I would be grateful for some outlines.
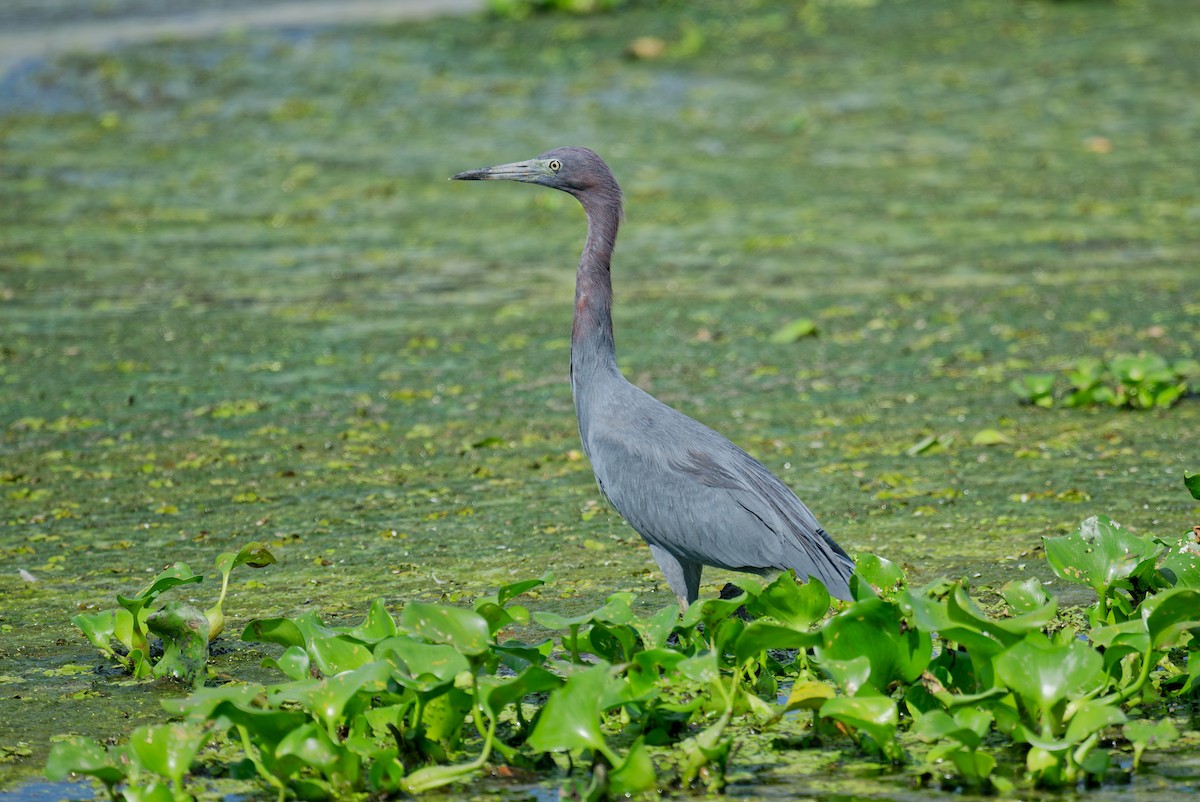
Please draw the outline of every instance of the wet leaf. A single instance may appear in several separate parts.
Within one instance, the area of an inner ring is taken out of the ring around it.
[[[769,585],[756,595],[746,600],[746,610],[754,617],[769,616],[794,629],[807,629],[824,617],[830,607],[830,594],[819,580],[799,584],[793,571],[784,571]]]
[[[338,635],[316,635],[307,645],[307,649],[314,665],[326,676],[332,676],[364,666],[374,660],[370,650],[353,639]]]
[[[834,719],[866,735],[886,754],[895,754],[899,748],[895,743],[895,735],[899,722],[898,710],[895,703],[890,699],[882,696],[865,696],[847,697],[843,696],[830,699],[823,704],[819,712],[821,717]]]
[[[211,738],[211,733],[205,728],[187,724],[167,724],[139,727],[131,733],[127,747],[142,766],[177,783],[187,774],[200,749]]]
[[[473,656],[485,653],[491,641],[491,634],[487,621],[474,611],[438,605],[432,605],[419,602],[409,602],[404,608],[401,615],[401,624],[408,632],[434,642],[450,644],[466,655]]]
[[[972,437],[971,441],[972,445],[981,446],[991,446],[1008,444],[1012,443],[1012,439],[999,430],[993,429],[984,429],[976,432]]]
[[[817,710],[828,700],[835,696],[834,688],[823,682],[807,680],[794,683],[785,704],[785,712],[801,709]]]
[[[146,618],[146,625],[149,631],[159,636],[163,642],[164,653],[154,666],[152,674],[156,677],[174,677],[190,687],[202,686],[207,677],[209,621],[200,611],[191,605],[178,601],[172,601]]]
[[[339,760],[340,750],[322,729],[314,723],[308,723],[288,733],[278,744],[275,751],[277,757],[292,757],[305,765],[321,770],[332,768]]]
[[[780,344],[793,343],[805,338],[817,336],[818,332],[816,324],[812,319],[801,318],[792,321],[774,332],[769,338],[769,342]]]
[[[905,578],[903,570],[900,566],[886,559],[870,553],[860,553],[856,559],[856,573],[860,579],[864,580],[870,584],[874,594],[886,599],[892,598],[896,592],[902,588],[905,582]]]
[[[599,663],[587,669],[571,674],[563,685],[551,693],[528,740],[529,747],[541,752],[592,750],[607,751],[607,745],[601,730],[600,717],[603,711],[621,702],[622,681],[613,674],[612,667],[606,663]]]
[[[104,748],[90,739],[74,737],[54,744],[50,750],[44,771],[46,777],[52,781],[60,782],[68,779],[72,773],[94,777],[110,787],[124,780],[126,775],[124,769],[118,767]]]
[[[653,761],[644,742],[644,736],[639,736],[631,746],[623,762],[609,773],[610,793],[614,798],[628,797],[635,794],[652,789],[656,786],[656,775]]]
[[[884,693],[892,681],[912,682],[921,675],[931,659],[932,641],[928,631],[902,626],[900,612],[895,604],[875,598],[856,602],[827,621],[820,630],[822,641],[816,648],[817,658],[823,666],[832,661],[843,662],[866,659],[869,666],[868,684],[875,692]]]
[[[1039,641],[1031,638],[1022,641],[1002,653],[995,662],[995,670],[1001,681],[1023,699],[1037,713],[1039,721],[1052,721],[1054,707],[1067,699],[1078,698],[1101,687],[1106,681],[1101,655],[1085,643],[1075,640],[1065,646],[1055,646],[1043,638]]]
[[[241,639],[247,642],[275,643],[287,647],[297,646],[301,648],[305,647],[305,637],[295,622],[287,618],[272,618],[268,619],[256,619],[251,621],[242,632]]]
[[[1152,541],[1134,535],[1105,516],[1092,516],[1084,521],[1076,533],[1061,537],[1043,538],[1048,562],[1056,574],[1062,579],[1091,587],[1102,601],[1114,583],[1133,574],[1140,564],[1146,560],[1155,558],[1160,547]]]

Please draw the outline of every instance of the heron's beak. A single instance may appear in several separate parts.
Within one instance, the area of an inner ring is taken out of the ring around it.
[[[452,176],[450,180],[510,180],[526,182],[532,182],[553,174],[543,161],[536,160],[526,161],[464,171]]]

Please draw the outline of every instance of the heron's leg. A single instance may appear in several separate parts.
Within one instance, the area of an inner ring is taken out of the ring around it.
[[[669,586],[678,599],[681,610],[685,610],[693,602],[697,599],[703,564],[677,557],[659,546],[650,543],[651,552],[665,577]]]

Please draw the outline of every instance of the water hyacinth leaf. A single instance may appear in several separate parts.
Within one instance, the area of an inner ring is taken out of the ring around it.
[[[1000,680],[1030,706],[1037,709],[1039,721],[1051,720],[1055,705],[1070,698],[1078,698],[1096,689],[1105,683],[1106,677],[1101,654],[1081,641],[1073,641],[1065,646],[1055,646],[1044,638],[1039,640],[1029,637],[1005,651],[995,660],[995,671]]]
[[[860,657],[866,657],[870,664],[869,683],[879,692],[885,692],[889,684],[895,680],[910,683],[920,676],[930,662],[932,655],[932,639],[927,631],[903,626],[899,608],[893,603],[876,598],[856,602],[827,621],[820,630],[822,641],[816,648],[817,659],[824,665],[828,661],[846,662]]]
[[[680,675],[699,683],[710,683],[718,681],[720,677],[720,667],[717,654],[709,649],[700,653],[682,660],[677,663],[674,668]]]
[[[503,709],[531,694],[547,692],[557,688],[564,682],[561,678],[538,666],[530,666],[514,677],[507,679],[492,675],[479,676],[478,682],[480,702],[492,717],[498,717]]]
[[[142,766],[177,783],[186,775],[200,749],[209,740],[210,732],[206,729],[198,726],[185,724],[165,724],[139,727],[131,733],[127,747],[135,756]]]
[[[490,600],[477,600],[474,605],[474,611],[484,618],[488,625],[489,632],[493,637],[507,626],[523,626],[528,625],[530,618],[528,610],[518,605],[507,607],[502,606]]]
[[[1054,374],[1031,374],[1022,376],[1019,380],[1013,381],[1010,385],[1011,390],[1019,397],[1022,402],[1048,408],[1054,405],[1054,392],[1055,378]]]
[[[204,614],[210,623],[209,640],[213,640],[223,631],[225,619],[223,611],[223,606],[227,593],[230,575],[233,569],[241,565],[248,565],[254,568],[261,568],[274,563],[275,559],[269,549],[255,541],[244,546],[237,552],[226,552],[219,555],[214,562],[221,576],[221,587],[218,599]]]
[[[1127,722],[1123,728],[1124,735],[1131,743],[1134,751],[1132,771],[1136,771],[1146,749],[1152,746],[1163,747],[1173,743],[1180,736],[1171,719],[1162,719],[1155,721],[1140,719]]]
[[[996,758],[985,752],[968,748],[951,751],[947,756],[955,766],[959,773],[969,781],[979,782],[989,777],[996,767]]]
[[[307,649],[313,664],[325,677],[356,669],[369,663],[374,659],[371,651],[353,639],[339,635],[319,635],[312,638]]]
[[[609,792],[612,798],[622,798],[655,788],[657,779],[653,762],[644,741],[644,737],[639,736],[631,746],[623,762],[609,773]]]
[[[897,705],[889,698],[882,696],[868,696],[846,697],[831,698],[820,707],[819,715],[823,718],[834,719],[855,730],[868,736],[885,755],[893,754],[899,749],[894,740],[899,721]]]
[[[870,683],[872,668],[871,660],[866,654],[848,659],[836,659],[828,657],[820,661],[820,668],[849,696],[856,696],[862,691],[866,691],[866,695],[879,694],[879,689]]]
[[[502,586],[498,591],[496,595],[496,603],[502,606],[506,606],[510,600],[546,583],[546,578],[541,578],[521,581]]]
[[[325,731],[314,723],[310,722],[288,733],[278,744],[275,749],[276,758],[292,757],[304,765],[321,770],[326,770],[335,766],[340,757],[339,750]]]
[[[1127,720],[1125,715],[1118,706],[1094,700],[1088,700],[1080,703],[1072,712],[1067,724],[1065,739],[1072,743],[1079,743],[1092,735],[1108,727],[1123,723]]]
[[[800,709],[817,710],[828,700],[835,697],[835,689],[826,683],[810,680],[796,681],[789,692],[783,712],[789,712]]]
[[[1000,594],[1005,600],[1014,616],[1026,614],[1043,609],[1052,601],[1039,580],[1032,577],[1023,580],[1012,580],[1001,587]]]
[[[1055,617],[1057,601],[1051,598],[1040,607],[1009,618],[994,618],[982,612],[963,586],[957,586],[949,596],[946,609],[951,623],[960,628],[969,628],[985,636],[1002,648],[1016,643],[1029,633],[1038,631]],[[977,643],[969,642],[967,647],[974,646],[990,653],[997,649],[980,647]]]
[[[960,728],[951,715],[941,710],[932,710],[916,719],[912,729],[913,734],[923,741],[934,742],[949,737]]]
[[[635,654],[626,674],[626,680],[631,693],[636,700],[646,698],[657,692],[664,676],[676,670],[679,663],[687,659],[686,655],[675,649],[657,647],[640,651]]]
[[[531,665],[542,665],[553,650],[554,641],[549,638],[535,644],[529,644],[513,639],[492,646],[492,651],[501,663],[514,671],[518,672]]]
[[[754,620],[738,636],[734,645],[736,658],[739,664],[758,656],[768,649],[803,649],[812,647],[821,642],[821,634],[805,632],[763,620]]]
[[[261,543],[252,542],[245,545],[236,553],[228,552],[220,554],[215,561],[218,571],[226,578],[234,568],[244,565],[254,568],[261,568],[275,563],[276,559],[269,549]]]
[[[110,609],[95,613],[80,613],[71,618],[72,624],[79,628],[88,640],[107,657],[111,659],[119,659],[109,642],[116,636],[116,611]]]
[[[450,644],[467,656],[477,656],[486,652],[491,642],[491,634],[487,621],[475,611],[440,605],[434,605],[417,602],[408,602],[401,613],[401,624],[408,632],[433,642]]]
[[[601,730],[601,715],[604,710],[621,703],[622,680],[613,674],[612,667],[606,663],[599,663],[589,668],[570,674],[563,685],[552,691],[527,742],[532,749],[541,752],[595,750],[607,753],[608,748]]]
[[[284,618],[270,618],[268,619],[255,619],[248,623],[241,635],[241,639],[246,642],[272,643],[288,647],[305,647],[305,635],[292,619]]]
[[[559,631],[581,626],[595,620],[613,623],[629,623],[635,618],[630,606],[635,594],[624,592],[611,595],[601,607],[579,615],[570,617],[547,611],[538,611],[533,614],[534,621],[546,628]]]
[[[384,690],[387,686],[387,680],[393,671],[391,665],[384,661],[375,661],[353,670],[332,676],[312,685],[297,686],[298,692],[286,696],[292,700],[300,702],[332,732],[341,724],[347,708],[355,697],[362,694],[368,697]]]
[[[878,596],[889,599],[904,586],[905,576],[902,568],[891,561],[873,554],[863,553],[856,557],[856,572],[860,578],[867,581]]]
[[[1200,472],[1192,472],[1188,471],[1184,473],[1184,483],[1189,492],[1194,499],[1200,500]]]
[[[242,704],[229,700],[222,700],[215,705],[208,717],[218,729],[227,729],[233,727],[244,727],[253,737],[254,741],[267,750],[272,751],[279,742],[291,732],[312,721],[312,717],[302,710],[290,709],[272,709]],[[271,694],[271,699],[280,699],[279,695]]]
[[[1200,589],[1190,588],[1174,588],[1149,597],[1139,608],[1155,650],[1163,650],[1175,645],[1183,633],[1190,632],[1194,635],[1200,633]]]
[[[154,666],[152,674],[156,677],[173,677],[192,687],[203,685],[207,675],[209,621],[198,609],[191,605],[180,601],[172,601],[147,617],[146,622],[148,630],[162,639],[164,652],[162,656]]]
[[[440,745],[446,753],[458,747],[461,736],[462,724],[471,710],[472,696],[464,690],[454,687],[449,687],[426,701],[421,721],[422,735],[426,740]]]
[[[118,603],[136,617],[142,609],[152,603],[159,595],[177,586],[202,582],[203,577],[193,573],[187,563],[177,562],[167,568],[157,576],[146,586],[133,597],[125,597],[119,594],[117,596]]]
[[[1195,533],[1190,532],[1172,541],[1156,539],[1159,544],[1165,547],[1166,552],[1159,569],[1166,580],[1175,587],[1186,588],[1200,588],[1200,540]]]
[[[212,718],[217,706],[226,702],[244,709],[260,709],[264,699],[265,686],[252,684],[228,684],[215,687],[208,687],[195,690],[185,698],[167,699],[162,700],[162,706],[167,713],[176,716],[185,716],[190,719],[200,721]]]
[[[387,610],[383,599],[375,599],[371,604],[362,623],[354,627],[345,630],[344,634],[365,644],[375,644],[385,639],[396,635],[398,631],[395,621]]]
[[[670,604],[655,613],[647,619],[640,619],[635,622],[635,626],[639,629],[644,643],[648,649],[657,649],[665,646],[679,618],[679,608],[677,604]]]
[[[1136,536],[1105,516],[1092,516],[1084,521],[1076,533],[1060,537],[1043,537],[1047,560],[1056,574],[1064,580],[1091,587],[1102,600],[1116,581],[1130,577],[1144,560],[1156,558],[1160,547],[1150,540]]]
[[[790,344],[808,337],[818,336],[818,328],[813,320],[806,318],[799,318],[788,323],[770,335],[769,342],[779,344]]]
[[[825,616],[830,606],[830,596],[824,585],[818,581],[802,583],[797,582],[794,572],[789,570],[781,573],[774,581],[756,595],[747,600],[746,608],[752,617],[769,616],[795,629],[807,629]]]
[[[45,776],[51,781],[60,782],[68,779],[72,773],[94,777],[110,788],[125,779],[126,773],[124,769],[117,766],[106,749],[92,740],[86,738],[72,737],[56,743],[51,747],[44,770]]]
[[[595,620],[587,633],[586,639],[587,647],[593,653],[610,662],[619,663],[628,661],[642,646],[637,630],[630,625],[609,625]]]
[[[688,629],[693,628],[701,623],[708,632],[715,631],[717,625],[735,613],[749,598],[749,594],[744,591],[731,599],[711,598],[690,605],[680,618],[679,626]]]
[[[374,654],[378,658],[387,658],[394,655],[407,677],[397,679],[407,686],[420,690],[426,690],[453,681],[458,674],[471,668],[469,660],[452,645],[437,643],[427,643],[405,635],[399,635],[377,643]],[[432,678],[434,682],[419,682],[423,678]],[[405,681],[408,677],[418,681],[410,684]]]
[[[261,663],[264,668],[274,668],[280,671],[292,680],[299,680],[311,677],[311,664],[309,656],[306,650],[299,646],[290,646],[277,658],[265,657]]]

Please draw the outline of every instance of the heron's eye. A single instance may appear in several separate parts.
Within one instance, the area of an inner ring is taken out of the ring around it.
[[[556,173],[560,170],[562,166],[561,162],[557,159],[553,159],[548,162],[547,166],[552,172]]]

